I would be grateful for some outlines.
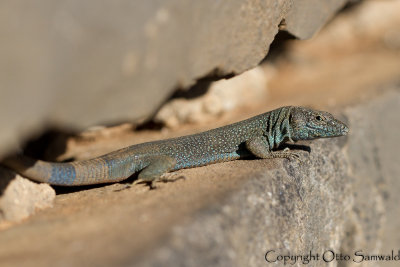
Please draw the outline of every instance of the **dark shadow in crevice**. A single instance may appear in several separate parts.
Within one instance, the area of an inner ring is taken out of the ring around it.
[[[11,181],[15,178],[15,173],[1,166],[0,167],[0,197],[2,196],[5,190],[8,186]],[[1,219],[1,214],[0,217]]]
[[[222,79],[228,79],[233,77],[236,75],[233,73],[223,73],[219,68],[215,68],[204,76],[197,79],[195,83],[191,86],[187,88],[182,87],[178,85],[173,91],[170,96],[165,99],[154,111],[149,117],[149,118],[135,127],[135,131],[150,130],[160,130],[164,125],[161,123],[155,122],[154,118],[159,111],[164,105],[172,100],[177,99],[186,99],[188,100],[197,98],[205,95],[208,91],[212,82]]]
[[[278,60],[280,58],[287,52],[288,48],[288,43],[292,40],[296,39],[297,38],[285,30],[280,30],[275,36],[275,37],[273,41],[270,45],[268,53],[260,63],[261,64],[265,63],[266,62],[274,62]]]
[[[28,140],[22,148],[22,154],[23,154],[32,158],[39,159],[47,161],[56,161],[57,157],[64,154],[66,150],[66,146],[67,140],[73,137],[77,136],[73,131],[65,129],[57,128],[50,128],[41,134],[34,137]],[[70,159],[63,161],[66,162],[71,161],[75,159]]]
[[[298,39],[285,29],[286,23],[284,18],[278,25],[279,31],[275,36],[273,41],[270,45],[268,53],[260,63],[261,64],[268,62],[273,62],[280,58],[285,54],[288,49],[288,44],[291,40]],[[343,13],[352,12],[362,4],[363,0],[349,0],[340,10],[335,13]],[[325,23],[325,25],[329,24],[333,19],[334,21],[335,16],[331,16],[333,17]]]
[[[234,77],[235,75],[234,73],[224,74],[217,68],[216,68],[203,77],[197,79],[195,84],[188,88],[180,88],[179,86],[167,101],[169,101],[176,98],[193,99],[202,96],[206,94],[212,82],[223,79],[228,79]]]
[[[196,79],[196,82],[191,86],[187,88],[181,87],[178,86],[171,95],[165,102],[168,102],[173,99],[180,98],[189,99],[193,99],[197,98],[206,94],[212,82],[217,81],[223,79],[228,79],[233,77],[237,74],[231,73],[223,73],[219,68],[215,68],[207,74],[202,77]]]
[[[350,0],[336,13],[343,13],[352,12],[362,4],[363,0]]]
[[[159,122],[155,122],[153,118],[154,118],[155,115],[152,115],[152,117],[137,125],[134,130],[135,132],[146,131],[150,131],[148,130],[155,131],[160,131],[164,126],[164,124]]]
[[[173,94],[166,100],[169,101],[178,98],[190,99],[194,99],[202,96],[206,94],[208,91],[211,84],[214,80],[208,79],[204,79],[198,80],[194,85],[186,89],[182,88],[177,88]]]
[[[55,162],[57,157],[65,152],[67,139],[75,135],[71,132],[53,128],[32,138],[23,145],[19,151],[7,154],[0,158],[0,192],[6,188],[9,182],[15,178],[15,170],[19,168],[22,169],[27,169],[34,165],[37,160],[42,160]],[[23,155],[28,157],[23,160],[19,157]],[[17,167],[13,167],[11,166],[19,166]]]

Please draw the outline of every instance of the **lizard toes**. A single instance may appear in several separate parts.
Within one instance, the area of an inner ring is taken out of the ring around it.
[[[186,179],[186,177],[185,176],[178,173],[164,173],[159,177],[151,181],[150,185],[150,189],[154,189],[157,188],[156,183],[161,182],[167,183],[168,182],[174,182],[180,179]]]
[[[150,183],[150,189],[156,189],[157,188],[156,183],[160,180],[156,179],[154,180]]]
[[[183,175],[178,173],[166,173],[161,176],[160,181],[165,182],[174,182],[180,179],[184,179],[185,180],[187,179],[186,176]]]
[[[291,160],[295,160],[299,163],[300,163],[302,162],[300,153],[294,152],[293,152],[288,155],[290,155],[289,158]]]

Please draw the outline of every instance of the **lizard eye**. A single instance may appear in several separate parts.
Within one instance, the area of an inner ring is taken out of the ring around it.
[[[319,115],[318,115],[314,118],[318,121],[322,121],[323,119],[323,117]]]

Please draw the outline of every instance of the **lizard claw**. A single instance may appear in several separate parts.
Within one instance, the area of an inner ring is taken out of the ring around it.
[[[143,179],[139,179],[135,180],[132,184],[132,186],[133,186],[137,184],[144,183],[148,184],[150,183],[149,187],[151,188],[149,189],[155,189],[157,187],[156,184],[160,179],[155,179],[151,181],[141,180]]]
[[[185,176],[178,173],[165,173],[161,175],[161,176],[154,179],[150,180],[141,179],[139,178],[132,183],[132,187],[133,186],[140,183],[150,183],[150,189],[154,189],[158,187],[155,185],[159,182],[165,182],[163,183],[170,182],[174,182],[180,179],[186,179],[186,177]]]
[[[155,179],[151,182],[150,187],[151,189],[155,189],[156,187],[156,183],[161,182],[167,183],[168,182],[174,182],[180,179],[186,179],[186,176],[182,175],[178,173],[165,173],[162,175],[157,179]]]
[[[288,153],[288,159],[291,160],[295,160],[299,163],[301,163],[302,162],[300,153],[296,152],[292,152]]]
[[[300,163],[302,162],[300,153],[296,152],[292,152],[287,146],[282,152],[284,153],[285,157],[286,158],[290,160],[295,160]]]
[[[140,183],[144,183],[145,181],[141,179],[137,179],[130,185],[133,186]]]

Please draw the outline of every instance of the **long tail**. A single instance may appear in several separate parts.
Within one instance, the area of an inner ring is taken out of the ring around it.
[[[17,172],[23,176],[39,182],[43,182],[55,185],[67,186],[84,185],[117,182],[126,179],[133,173],[132,169],[133,163],[128,161],[128,157],[126,160],[113,160],[107,156],[104,156],[93,159],[68,163],[54,163],[37,160],[21,155],[4,158],[1,163]]]

